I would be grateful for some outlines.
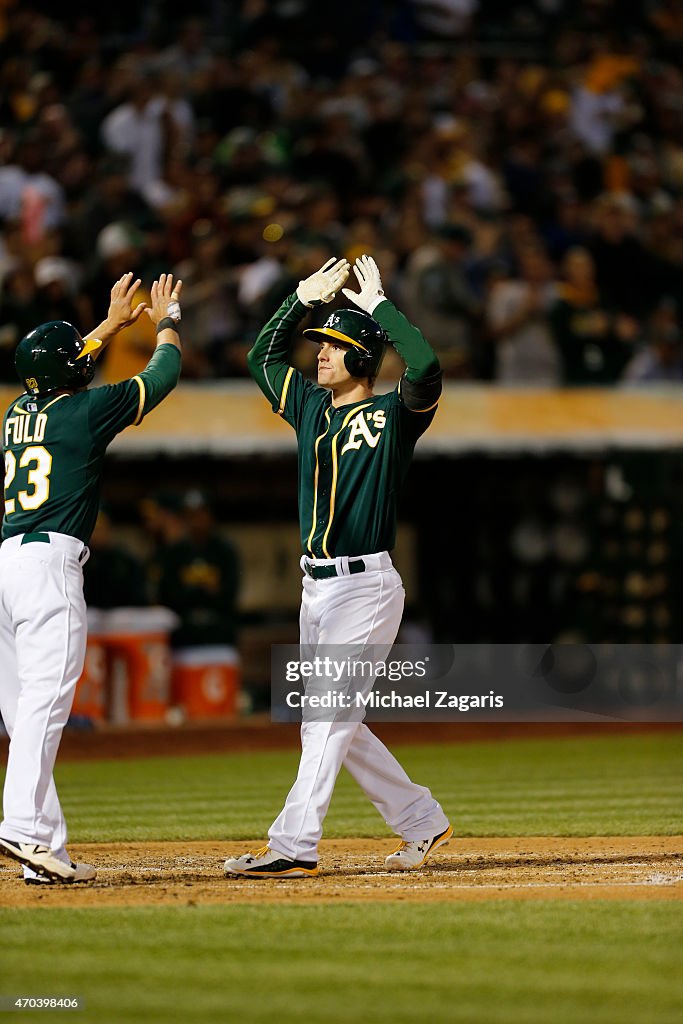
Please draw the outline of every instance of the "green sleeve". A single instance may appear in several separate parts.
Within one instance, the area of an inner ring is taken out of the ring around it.
[[[147,413],[159,404],[175,387],[179,379],[181,363],[181,352],[172,344],[160,344],[152,355],[145,369],[138,375],[120,383],[91,389],[88,393],[89,399],[88,412],[90,430],[95,438],[106,445],[121,431],[131,425],[138,425]]]
[[[175,345],[164,343],[159,345],[151,357],[145,369],[132,380],[142,380],[144,388],[144,400],[136,424],[141,421],[143,417],[160,403],[176,386],[180,377],[181,363],[181,352]]]
[[[391,301],[386,299],[373,309],[372,317],[385,329],[391,343],[406,364],[405,380],[417,382],[439,373],[440,367],[438,357],[419,329],[410,323]]]
[[[247,357],[250,373],[276,413],[280,415],[297,430],[299,425],[306,397],[316,386],[289,364],[289,352],[294,331],[309,310],[293,293],[283,303],[262,329]]]

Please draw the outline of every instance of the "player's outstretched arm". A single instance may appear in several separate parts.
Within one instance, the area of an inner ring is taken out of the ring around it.
[[[137,377],[141,390],[141,400],[139,420],[164,399],[175,387],[179,380],[181,364],[181,345],[179,331],[179,325],[181,318],[180,298],[182,287],[182,280],[174,281],[173,274],[163,274],[151,285],[151,304],[146,312],[156,328],[157,345],[145,369]]]
[[[371,314],[385,330],[390,341],[406,364],[406,368],[400,391],[403,402],[409,409],[422,410],[434,405],[441,392],[441,371],[438,357],[419,329],[411,323],[384,294],[379,270],[373,257],[363,255],[357,259],[353,269],[360,288],[359,293],[343,288],[343,294],[362,309]]]
[[[176,387],[181,367],[181,350],[179,334],[181,281],[174,282],[173,274],[162,274],[151,287],[151,305],[146,311],[157,329],[157,346],[144,370],[129,380],[90,389],[87,393],[89,426],[94,438],[105,448],[119,432],[131,425],[136,425]]]
[[[133,302],[136,294],[142,282],[138,279],[133,280],[133,273],[129,272],[116,281],[111,290],[110,303],[106,319],[86,335],[86,339],[97,339],[102,343],[100,347],[92,351],[91,355],[94,359],[98,358],[109,343],[120,331],[134,323],[147,308],[146,303],[141,302],[134,306]]]
[[[311,306],[331,301],[348,277],[349,265],[345,259],[332,258],[325,263],[321,269],[299,283],[297,290],[286,299],[262,329],[247,357],[250,373],[276,413],[284,414],[287,396],[293,398],[295,389],[291,389],[292,379],[301,377],[288,362],[293,334]]]

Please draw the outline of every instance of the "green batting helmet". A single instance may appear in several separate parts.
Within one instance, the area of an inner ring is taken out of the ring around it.
[[[18,344],[15,355],[16,370],[28,393],[41,396],[59,389],[79,389],[89,384],[94,377],[95,365],[91,354],[103,344],[97,338],[83,339],[75,327],[64,321],[51,321],[40,325],[26,335]]]
[[[344,356],[344,363],[349,373],[354,377],[375,377],[381,365],[388,342],[387,334],[375,319],[365,312],[352,309],[339,309],[330,314],[322,327],[305,329],[304,334],[317,341],[333,339],[349,347]]]

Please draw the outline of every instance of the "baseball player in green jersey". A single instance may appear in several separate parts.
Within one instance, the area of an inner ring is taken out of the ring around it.
[[[423,337],[384,295],[375,260],[363,255],[353,267],[361,290],[342,292],[360,308],[334,311],[322,327],[305,331],[318,345],[318,385],[307,380],[288,363],[288,352],[296,328],[311,306],[331,300],[349,275],[346,260],[332,260],[297,287],[262,330],[248,358],[252,374],[274,410],[296,429],[298,442],[299,508],[302,548],[303,591],[300,618],[300,642],[310,658],[318,645],[349,645],[359,651],[376,644],[388,653],[396,638],[404,606],[404,588],[388,554],[395,541],[398,494],[418,439],[433,419],[441,390],[441,373],[436,355]],[[302,752],[297,778],[277,819],[270,828],[268,845],[259,851],[225,861],[225,874],[258,877],[304,877],[318,874],[317,849],[336,779],[343,764],[402,841],[385,862],[388,869],[407,870],[421,867],[431,853],[448,841],[453,832],[443,811],[428,789],[415,784],[380,740],[361,721],[304,721],[301,728]],[[384,395],[374,395],[373,384],[389,341],[408,365],[396,389]],[[364,678],[361,684],[367,693],[375,680]]]
[[[57,751],[84,662],[87,629],[82,567],[88,556],[87,544],[97,516],[101,472],[106,448],[118,433],[141,419],[171,392],[178,381],[181,359],[178,325],[181,282],[163,274],[151,287],[151,306],[131,304],[141,282],[126,274],[113,286],[107,319],[84,339],[72,325],[60,320],[42,324],[20,341],[14,361],[26,393],[11,404],[4,418],[3,439],[5,465],[4,512],[0,558],[0,709],[10,740],[0,831],[0,851],[23,865],[25,881],[51,883],[89,881],[97,874],[91,865],[72,863],[66,849],[67,832],[52,774]],[[140,375],[114,385],[87,389],[95,374],[95,359],[118,331],[146,312],[157,327],[157,348]]]

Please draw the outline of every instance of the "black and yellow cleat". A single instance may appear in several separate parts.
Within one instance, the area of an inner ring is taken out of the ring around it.
[[[233,876],[263,878],[279,878],[288,879],[293,878],[314,877],[318,875],[318,869],[317,862],[303,861],[289,858],[267,846],[237,858],[230,858],[225,861],[224,868],[226,876]]]

